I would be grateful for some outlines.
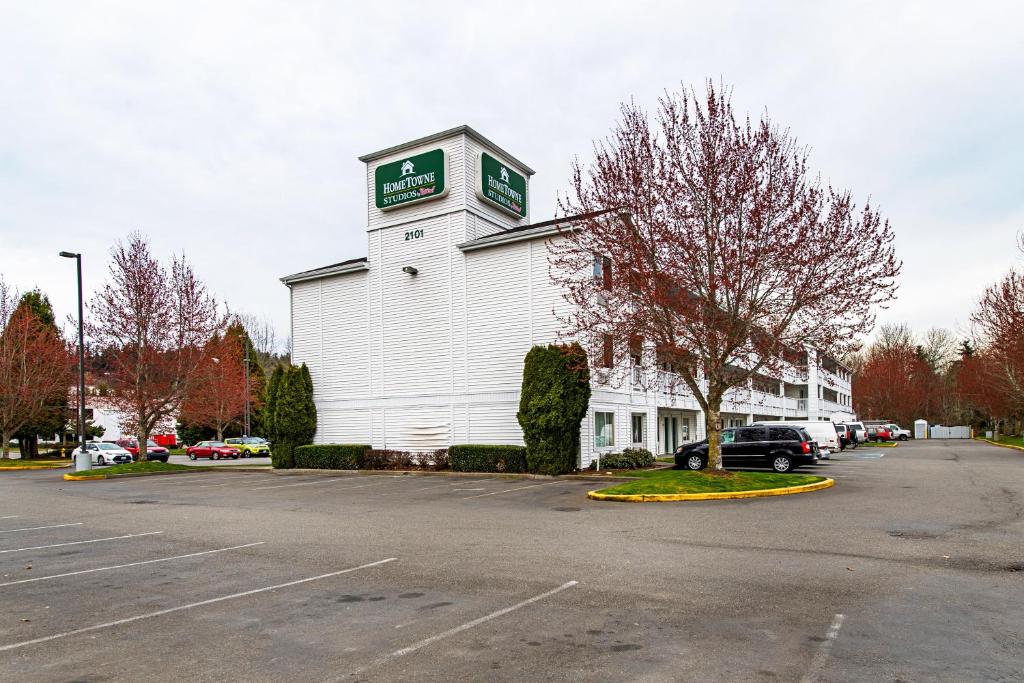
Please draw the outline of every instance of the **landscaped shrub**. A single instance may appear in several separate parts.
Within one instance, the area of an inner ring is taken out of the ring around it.
[[[449,450],[446,448],[433,451],[430,461],[434,468],[440,470],[448,468],[449,464]],[[424,464],[422,460],[420,464]]]
[[[410,452],[390,449],[372,449],[365,452],[361,457],[359,467],[361,469],[376,470],[399,469],[410,469],[413,464],[413,459]]]
[[[577,466],[580,449],[580,424],[586,414],[590,397],[589,369],[586,354],[578,343],[567,345],[534,346],[525,357],[520,405],[517,415],[527,447],[529,471],[544,474],[560,474],[574,470]]]
[[[448,450],[448,459],[452,470],[456,471],[479,472],[500,472],[519,473],[527,471],[527,450],[525,446],[505,445],[453,445]]]
[[[359,469],[359,461],[363,454],[372,448],[368,445],[344,444],[320,444],[316,445],[303,445],[294,449],[294,463],[297,468],[352,470]]]
[[[313,400],[313,385],[307,366],[290,366],[280,379],[275,396],[275,405],[273,422],[274,430],[272,453],[272,465],[276,468],[294,468],[294,449],[303,445],[310,444],[315,436],[317,420],[316,406]]]
[[[650,467],[654,465],[656,461],[655,456],[648,450],[644,448],[628,448],[619,453],[612,453],[602,454],[600,458],[600,464],[603,469],[636,469]],[[590,465],[590,469],[596,469],[597,461],[591,461]]]

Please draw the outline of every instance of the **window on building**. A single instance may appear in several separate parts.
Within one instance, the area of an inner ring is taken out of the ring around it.
[[[615,445],[614,430],[614,412],[595,412],[594,416],[595,422],[595,447],[600,448],[607,447],[611,447]]]
[[[599,282],[602,289],[608,290],[612,290],[612,267],[611,260],[608,256],[595,255],[593,262],[593,271],[594,279]]]
[[[613,342],[613,337],[609,334],[604,334],[602,340],[602,360],[601,358],[602,367],[609,368],[613,366],[614,353]]]
[[[631,419],[632,444],[635,445],[643,446],[645,442],[644,437],[644,432],[645,414],[632,414]]]

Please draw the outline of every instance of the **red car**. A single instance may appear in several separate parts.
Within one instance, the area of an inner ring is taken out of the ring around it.
[[[194,445],[186,448],[186,455],[192,460],[199,458],[209,458],[216,460],[223,458],[238,459],[242,453],[239,449],[228,446],[223,441],[201,441]]]
[[[151,439],[147,441],[147,458],[150,460],[158,460],[166,463],[169,458],[169,451],[165,448],[160,446]],[[116,441],[117,445],[131,453],[133,459],[137,459],[139,451],[137,439],[129,438],[123,438]]]
[[[888,441],[892,440],[892,433],[890,429],[884,426],[868,426],[868,438],[877,442],[884,441]]]

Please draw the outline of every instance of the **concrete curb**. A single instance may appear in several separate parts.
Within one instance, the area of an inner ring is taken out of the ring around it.
[[[820,490],[834,486],[835,480],[828,478],[823,481],[804,485],[778,488],[743,491],[683,494],[610,494],[602,493],[598,490],[588,492],[587,496],[591,499],[605,501],[630,502],[664,502],[718,500],[790,495]]]
[[[526,479],[555,481],[560,480],[572,480],[621,482],[632,481],[635,477],[595,475],[562,475],[556,476],[525,473],[467,472],[455,471],[405,470],[337,470],[290,468],[292,469],[272,470],[274,474],[280,476],[309,475],[332,476],[403,476],[426,477],[477,478],[484,476],[507,479]]]
[[[57,465],[42,465],[24,466],[4,467],[0,467],[0,472],[9,471],[43,470],[51,470],[67,468],[71,466],[71,464],[61,464]]]
[[[1013,449],[1015,450],[1024,451],[1024,447],[1022,447],[1010,444],[1006,444],[995,442],[986,438],[980,437],[976,437],[976,439],[987,443],[994,446]]]

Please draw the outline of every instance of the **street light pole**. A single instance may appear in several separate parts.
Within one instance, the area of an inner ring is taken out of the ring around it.
[[[78,428],[80,447],[80,452],[75,464],[75,471],[87,470],[91,469],[91,457],[87,451],[87,439],[85,431],[85,383],[84,350],[84,315],[81,254],[62,251],[59,255],[66,258],[75,258],[77,268],[78,310],[78,368],[79,372],[78,385],[78,401],[79,405],[78,418]]]
[[[244,427],[244,436],[250,436],[250,407],[249,368],[250,360],[248,352],[248,345],[246,345],[244,358],[245,368],[245,404]]]

